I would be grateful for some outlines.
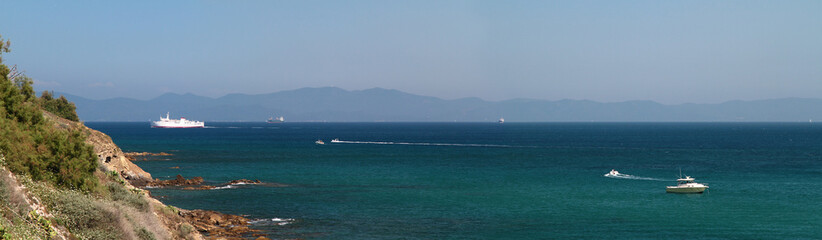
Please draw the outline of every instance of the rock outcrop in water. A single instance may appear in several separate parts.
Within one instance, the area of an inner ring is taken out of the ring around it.
[[[190,179],[186,179],[181,175],[178,174],[175,179],[169,180],[162,180],[156,179],[146,184],[146,186],[153,187],[177,186],[186,186],[199,185],[203,183],[204,179],[201,177],[194,177]]]
[[[248,228],[250,219],[240,216],[220,213],[220,212],[204,210],[181,210],[180,215],[191,223],[198,231],[209,233],[209,236],[220,237],[228,237],[244,239],[240,236],[259,231]]]

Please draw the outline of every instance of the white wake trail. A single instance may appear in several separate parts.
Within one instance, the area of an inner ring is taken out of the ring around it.
[[[626,174],[618,173],[620,174],[612,175],[608,174],[604,175],[605,177],[623,179],[640,180],[659,181],[670,181],[668,180],[656,178],[645,177],[637,176]]]
[[[467,144],[445,143],[424,143],[402,142],[393,142],[371,141],[351,141],[335,140],[330,143],[360,144],[365,144],[388,145],[407,145],[430,146],[450,146],[473,147],[499,147],[503,148],[518,147],[518,146],[505,145],[491,144]]]

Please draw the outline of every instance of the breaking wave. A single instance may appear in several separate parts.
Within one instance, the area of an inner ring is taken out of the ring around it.
[[[250,224],[255,225],[276,225],[281,226],[293,223],[296,220],[292,218],[273,218],[269,219],[257,219],[249,221]]]

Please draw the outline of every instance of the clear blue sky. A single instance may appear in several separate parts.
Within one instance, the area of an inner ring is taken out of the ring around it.
[[[11,41],[12,52],[3,57],[8,64],[16,64],[35,80],[37,89],[48,89],[96,99],[119,97],[147,99],[169,92],[217,97],[230,93],[266,93],[305,87],[334,86],[350,90],[381,87],[448,99],[475,97],[490,100],[529,98],[552,100],[567,99],[588,99],[598,101],[654,100],[663,103],[713,103],[739,99],[744,100],[790,97],[822,98],[822,1],[447,1],[297,1],[2,1],[3,10],[0,16],[0,34]]]

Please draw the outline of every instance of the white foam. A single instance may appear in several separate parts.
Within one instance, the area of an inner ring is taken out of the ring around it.
[[[252,183],[238,182],[240,183],[229,184],[225,186],[216,187],[211,190],[224,189],[229,189],[233,188],[237,186],[246,185],[250,185],[255,184],[257,183]]]
[[[615,175],[608,174],[604,175],[605,177],[614,178],[624,179],[639,180],[661,181],[667,181],[667,180],[655,178],[645,177],[636,176],[625,174],[619,173]]]
[[[273,218],[269,219],[260,219],[249,221],[250,224],[259,225],[276,225],[281,226],[293,223],[296,220],[292,218]]]

